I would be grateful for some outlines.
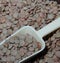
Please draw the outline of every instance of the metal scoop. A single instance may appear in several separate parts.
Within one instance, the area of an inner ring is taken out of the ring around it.
[[[50,23],[49,24],[38,31],[36,31],[33,27],[29,26],[25,26],[21,28],[16,32],[1,42],[0,45],[4,44],[6,41],[7,39],[8,41],[11,37],[16,36],[22,33],[22,34],[26,34],[27,33],[33,36],[36,40],[40,42],[41,46],[41,49],[38,51],[27,57],[20,61],[18,62],[20,63],[28,59],[29,58],[30,58],[39,53],[43,50],[44,50],[45,46],[45,41],[44,43],[43,37],[55,30],[59,28],[60,28],[60,18],[57,19]]]

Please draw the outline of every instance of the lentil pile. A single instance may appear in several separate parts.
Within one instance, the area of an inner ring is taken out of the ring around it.
[[[0,46],[0,57],[1,61],[3,61],[7,62],[11,61],[15,63],[17,62],[17,63],[21,60],[22,60],[27,57],[31,55],[35,52],[36,52],[41,49],[41,45],[40,42],[39,42],[34,38],[30,35],[28,34],[25,35],[21,34],[19,36],[15,36],[6,41],[3,45]]]
[[[0,0],[0,42],[4,39],[9,36],[20,28],[27,25],[33,26],[36,30],[38,30],[43,27],[47,24],[54,20],[58,17],[60,16],[60,4],[57,4],[57,2],[46,0],[47,1],[43,0],[44,1],[40,0]]]
[[[33,27],[37,30],[38,30],[45,26],[52,21],[59,17],[60,17],[60,3],[59,5],[56,1],[42,0],[0,0],[0,42],[4,39],[6,38],[16,31],[20,28],[24,26],[29,25]],[[60,54],[59,55],[60,51],[60,45],[59,47],[60,41],[60,29],[56,30],[55,32],[53,32],[51,36],[49,34],[49,38],[46,40],[45,41],[46,45],[48,49],[46,50],[49,50],[45,52],[47,52],[43,57],[43,58],[38,57],[38,58],[35,59],[37,60],[26,62],[29,63],[60,63],[60,56],[59,58]],[[47,38],[46,36],[45,38]],[[11,61],[10,63],[12,63]]]

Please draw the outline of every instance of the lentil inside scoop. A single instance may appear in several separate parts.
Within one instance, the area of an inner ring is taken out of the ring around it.
[[[15,63],[15,61],[17,61],[21,60],[26,57],[31,55],[35,52],[36,52],[41,49],[41,45],[35,38],[28,34],[23,35],[23,34],[18,35],[20,36],[15,36],[6,41],[4,44],[0,46],[0,60],[3,61],[10,62],[8,61],[13,61]],[[39,44],[39,48],[38,46]]]

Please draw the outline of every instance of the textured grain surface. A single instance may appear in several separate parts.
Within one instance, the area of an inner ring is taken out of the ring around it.
[[[36,30],[38,30],[46,25],[57,18],[58,17],[60,17],[60,4],[56,4],[58,3],[54,1],[45,0],[41,1],[43,0],[0,0],[0,42],[4,39],[9,36],[20,28],[27,25],[33,26]],[[46,52],[45,50],[46,54],[44,55],[40,56],[37,58],[33,61],[26,62],[29,63],[49,63],[49,59],[50,60],[54,63],[60,63],[60,57],[59,59],[57,53],[59,53],[60,49],[60,44],[59,46],[60,42],[60,29],[58,29],[58,30],[52,33],[46,37],[44,38],[47,40],[45,40],[47,48]],[[18,60],[15,62],[13,63],[16,63],[18,62]],[[2,49],[3,47],[0,46]],[[41,57],[43,58],[41,59],[40,57]],[[12,46],[11,44],[11,46],[10,49]],[[0,53],[2,54],[1,51]],[[11,63],[13,62],[8,62]],[[7,48],[7,45],[6,46]]]
[[[19,62],[19,60],[23,60],[25,58],[40,50],[41,49],[41,45],[40,42],[38,42],[35,38],[28,34],[23,35],[23,34],[18,35],[20,36],[16,36],[12,37],[8,40],[2,45],[0,47],[0,61],[6,61],[4,62],[14,61],[14,62],[18,60]],[[34,47],[33,45],[34,43]],[[39,48],[38,46],[39,44]],[[21,38],[22,38],[22,39],[21,40]],[[25,38],[25,39],[24,40],[24,38]],[[29,40],[26,40],[27,39]],[[26,44],[27,44],[27,45],[26,46]],[[30,47],[30,45],[31,45],[31,46]],[[37,51],[36,50],[37,48]]]

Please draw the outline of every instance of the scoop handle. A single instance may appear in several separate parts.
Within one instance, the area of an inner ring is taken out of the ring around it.
[[[50,23],[49,24],[38,31],[37,30],[38,35],[39,33],[41,37],[43,37],[55,30],[59,28],[60,26],[60,18],[57,18],[57,19]]]

